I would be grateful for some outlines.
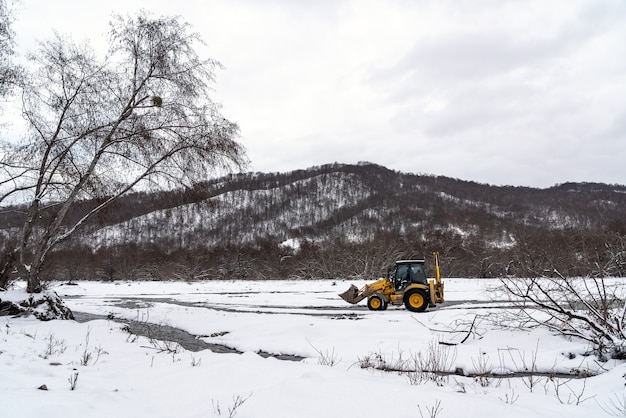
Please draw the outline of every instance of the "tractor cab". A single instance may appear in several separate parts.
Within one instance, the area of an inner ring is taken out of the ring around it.
[[[403,291],[410,283],[429,285],[424,270],[425,260],[401,260],[396,262],[394,274],[391,278],[396,291]]]

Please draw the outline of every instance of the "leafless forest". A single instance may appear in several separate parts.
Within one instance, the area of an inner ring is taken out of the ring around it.
[[[171,191],[134,193],[123,198],[93,219],[77,234],[54,251],[47,261],[42,274],[43,279],[77,280],[82,279],[114,280],[118,279],[191,280],[214,278],[248,279],[380,277],[396,259],[425,257],[433,251],[440,251],[444,261],[443,274],[448,277],[528,277],[551,276],[555,271],[566,276],[626,276],[626,186],[590,183],[567,183],[544,189],[493,186],[443,177],[395,172],[374,164],[363,163],[356,165],[333,164],[286,173],[258,173],[236,174]],[[2,248],[11,246],[9,238],[23,223],[26,209],[17,206],[0,213]],[[98,204],[98,200],[89,200],[75,207],[67,218],[68,225]]]

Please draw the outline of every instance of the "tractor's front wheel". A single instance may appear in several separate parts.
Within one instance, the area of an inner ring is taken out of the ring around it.
[[[370,310],[382,310],[386,309],[387,305],[386,301],[385,300],[382,296],[378,294],[375,294],[368,298],[367,305]]]
[[[414,289],[407,292],[404,299],[405,307],[409,310],[413,312],[421,312],[425,311],[428,305],[428,300],[426,292],[420,289]]]

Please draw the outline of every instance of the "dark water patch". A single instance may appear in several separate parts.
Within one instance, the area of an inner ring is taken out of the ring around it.
[[[221,344],[207,342],[202,339],[203,337],[192,334],[184,330],[166,325],[155,324],[142,321],[131,320],[109,316],[92,314],[74,311],[74,316],[75,320],[82,323],[94,320],[113,320],[125,324],[125,328],[129,333],[160,341],[171,341],[177,343],[186,350],[196,352],[204,350],[209,350],[216,353],[242,354],[241,350]],[[303,360],[305,357],[289,354],[279,354],[271,353],[260,350],[257,354],[265,358],[273,357],[280,360],[299,361]]]

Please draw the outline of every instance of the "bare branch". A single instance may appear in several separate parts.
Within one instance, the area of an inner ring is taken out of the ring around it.
[[[623,302],[617,303],[616,295],[624,295],[623,288],[616,284],[611,286],[602,278],[566,278],[555,270],[556,277],[547,277],[527,279],[501,279],[503,289],[512,304],[520,309],[516,318],[509,317],[505,320],[520,324],[520,316],[539,326],[544,326],[565,336],[576,337],[593,343],[597,354],[602,358],[607,351],[612,357],[620,358],[625,355],[626,341],[623,326],[623,320],[626,309]]]
[[[216,168],[241,167],[246,164],[244,149],[236,141],[238,126],[220,116],[219,107],[210,100],[210,86],[214,79],[213,70],[220,65],[216,61],[199,59],[194,48],[201,39],[189,30],[189,25],[176,18],[155,18],[142,13],[134,17],[116,17],[111,24],[109,54],[101,60],[85,46],[78,46],[56,34],[52,40],[42,43],[39,53],[31,57],[37,67],[25,86],[23,96],[23,114],[30,128],[30,141],[0,166],[14,177],[0,179],[3,183],[15,185],[1,199],[28,191],[32,196],[19,241],[19,258],[23,274],[29,278],[28,291],[39,290],[39,274],[48,254],[60,243],[69,238],[92,217],[127,192],[148,183],[162,187],[205,179]],[[95,195],[103,197],[102,202],[70,224],[66,215],[81,200]],[[40,215],[43,202],[58,202],[45,220]]]

